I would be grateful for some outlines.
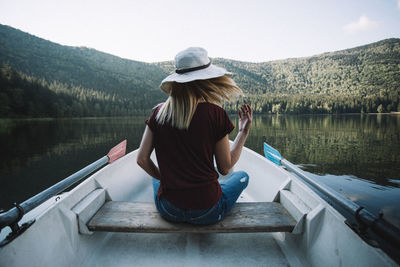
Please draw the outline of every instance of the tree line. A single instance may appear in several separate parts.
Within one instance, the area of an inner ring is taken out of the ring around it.
[[[23,74],[4,64],[0,69],[0,117],[78,117],[101,116],[129,116],[149,113],[154,105],[145,102],[142,97],[138,97],[132,94],[132,97],[123,97],[115,93],[108,93],[92,89],[69,85],[54,81],[49,83],[44,80]],[[396,111],[400,111],[400,91],[381,90],[376,93],[339,95],[307,94],[302,95],[298,94],[291,95],[282,93],[278,94],[268,93],[260,95],[254,94],[249,94],[229,103],[224,103],[224,108],[231,113],[235,113],[244,102],[251,105],[255,113],[262,114],[326,114],[349,113],[380,113]],[[164,101],[159,98],[159,102]]]
[[[377,94],[371,94],[363,97],[356,95],[342,95],[334,96],[312,95],[299,95],[277,94],[249,95],[233,102],[224,104],[224,108],[229,112],[235,112],[244,103],[250,103],[255,113],[264,114],[328,114],[351,113],[378,113],[395,112],[400,111],[400,91],[392,92],[385,90]]]
[[[0,69],[0,117],[79,117],[102,116],[130,116],[140,114],[144,114],[150,112],[151,108],[146,106],[141,99],[133,97],[122,97],[116,94],[108,93],[78,86],[74,86],[54,81],[50,83],[44,80],[23,74],[19,72],[7,65],[3,65]]]

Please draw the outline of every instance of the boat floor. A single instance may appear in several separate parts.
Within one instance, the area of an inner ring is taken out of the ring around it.
[[[282,251],[276,240],[276,236],[282,233],[131,233],[109,232],[97,232],[93,235],[99,235],[97,247],[81,266],[204,266],[290,266],[287,256]],[[142,187],[138,187],[130,201],[152,202],[153,193],[150,178]],[[238,202],[250,202],[255,201],[245,192],[239,197]]]
[[[64,255],[74,254],[74,250],[81,250],[80,256],[76,258],[75,266],[203,266],[294,266],[293,262],[297,262],[293,256],[289,258],[283,252],[278,244],[280,237],[284,233],[269,233],[265,232],[255,233],[136,233],[114,232],[96,232],[91,235],[79,235],[79,240],[72,239],[58,240],[64,244],[64,249],[71,252]],[[153,201],[153,192],[150,179],[134,189],[129,199],[113,199],[117,201],[125,200],[130,201],[149,202]],[[255,202],[248,194],[244,193],[239,197],[239,202]],[[72,259],[64,258],[63,254],[57,259],[61,262],[68,262]],[[43,204],[43,209],[35,211],[41,214],[47,206]],[[52,205],[56,200],[51,199],[47,201]],[[32,266],[41,266],[34,262]],[[44,266],[54,266],[50,263]],[[50,250],[45,253],[52,253]],[[25,219],[30,219],[28,215]],[[42,257],[47,257],[43,253]]]
[[[86,262],[82,263],[82,266],[289,266],[289,263],[271,233],[229,233],[195,234],[189,233],[183,234],[179,233],[173,234],[126,233],[106,233],[106,236],[99,245],[97,249]]]

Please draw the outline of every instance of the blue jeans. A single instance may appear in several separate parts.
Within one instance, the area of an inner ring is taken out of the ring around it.
[[[160,181],[153,178],[153,184],[155,204],[159,212],[164,219],[174,222],[184,222],[194,224],[203,224],[201,225],[216,223],[230,212],[243,190],[247,187],[249,181],[249,177],[247,173],[243,171],[239,171],[231,174],[228,179],[220,183],[222,191],[222,195],[217,204],[208,209],[202,210],[192,210],[182,209],[174,205],[161,196],[161,198],[157,197],[157,193],[160,185]]]

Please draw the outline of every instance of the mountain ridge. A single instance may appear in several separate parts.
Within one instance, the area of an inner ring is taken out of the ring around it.
[[[112,65],[114,73],[120,75],[123,83],[130,74],[138,73],[143,74],[151,71],[153,76],[156,75],[161,79],[165,73],[156,68],[151,64],[122,58],[90,48],[61,45],[12,28],[8,26],[0,25],[0,59],[3,63],[8,62],[10,66],[26,74],[49,80],[55,79],[64,83],[64,80],[52,75],[51,71],[45,71],[39,72],[34,69],[44,70],[47,66],[39,66],[35,60],[45,57],[48,65],[58,67],[62,66],[73,72],[73,75],[77,75],[75,68],[79,71],[84,71],[83,67],[90,69],[94,68],[98,71],[110,71],[112,63],[118,63]],[[87,87],[99,87],[103,89],[101,84],[92,85],[94,84],[83,79],[80,85]],[[75,61],[73,66],[67,65],[72,58]],[[138,85],[134,81],[127,79],[136,86]],[[100,74],[96,78],[102,80]],[[109,87],[114,88],[115,84]]]
[[[306,57],[282,59],[257,63],[221,58],[211,58],[214,64],[222,66],[234,73],[233,78],[243,90],[246,96],[223,106],[229,111],[233,111],[242,103],[246,102],[251,104],[257,113],[335,113],[358,112],[387,112],[400,110],[400,38],[390,38],[373,43],[337,51],[324,53]],[[20,73],[20,78],[43,80],[42,85],[50,91],[61,92],[72,97],[67,103],[76,102],[75,106],[95,105],[94,102],[99,101],[96,115],[131,115],[139,111],[146,112],[156,104],[165,100],[167,96],[159,90],[159,84],[168,74],[174,71],[174,61],[149,63],[126,59],[90,48],[61,45],[4,25],[0,25],[0,65],[8,65],[5,72],[9,72],[8,67]],[[7,100],[11,110],[14,97],[10,82],[6,90],[1,88],[2,98]],[[59,113],[63,116],[69,116],[73,113],[79,116],[80,112],[74,112],[71,103],[71,112]],[[92,99],[93,103],[88,104],[87,98],[94,94],[99,96]],[[91,114],[89,108],[81,116]],[[13,116],[11,112],[0,116]],[[109,110],[102,114],[103,109]]]

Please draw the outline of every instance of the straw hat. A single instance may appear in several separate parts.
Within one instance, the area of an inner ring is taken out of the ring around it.
[[[232,74],[225,69],[211,64],[211,60],[208,58],[208,54],[206,50],[202,48],[198,47],[190,47],[178,53],[175,58],[175,63],[176,69],[174,73],[166,77],[161,83],[160,88],[169,95],[171,88],[170,87],[173,82],[184,83],[196,80],[203,80],[220,77],[226,75],[231,76]]]

